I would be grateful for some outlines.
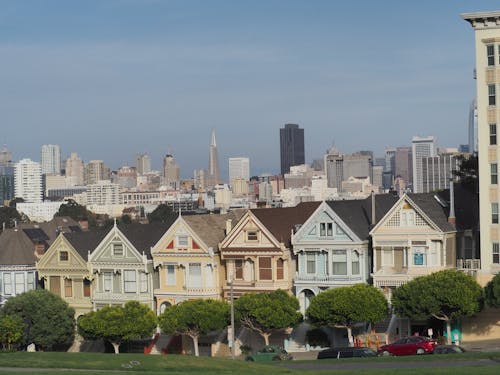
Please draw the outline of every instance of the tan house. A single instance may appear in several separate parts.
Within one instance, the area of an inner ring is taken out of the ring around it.
[[[224,277],[224,272],[220,264],[218,245],[225,237],[228,223],[235,222],[241,218],[243,211],[235,211],[222,215],[199,215],[179,216],[177,219],[151,250],[154,266],[159,276],[159,283],[154,290],[154,296],[156,300],[157,314],[162,313],[166,307],[186,300],[201,298],[222,299],[222,289],[221,284]]]
[[[296,265],[291,252],[291,239],[292,231],[296,231],[310,216],[321,202],[306,202],[290,208],[274,208],[254,209],[247,211],[229,232],[227,236],[220,244],[221,259],[226,269],[224,285],[224,297],[229,300],[231,291],[231,285],[233,281],[233,294],[235,298],[247,292],[267,292],[279,289],[291,292],[292,288],[292,280],[296,270]]]
[[[92,311],[92,304],[91,300],[92,296],[91,290],[92,276],[87,263],[90,252],[94,250],[106,233],[101,231],[99,232],[80,232],[60,234],[52,244],[44,255],[36,264],[39,279],[43,281],[44,287],[48,290],[64,299],[71,307],[75,309],[75,318]]]

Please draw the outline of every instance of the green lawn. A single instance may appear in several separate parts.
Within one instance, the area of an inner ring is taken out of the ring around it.
[[[0,353],[0,375],[22,374],[108,374],[141,373],[141,375],[176,374],[194,374],[198,375],[225,374],[249,375],[286,374],[308,375],[313,374],[331,374],[332,370],[316,370],[290,369],[283,367],[283,363],[262,364],[224,358],[195,357],[184,355],[164,355],[124,354],[76,353],[63,353],[41,352],[33,353],[17,352],[15,353]],[[364,359],[359,362],[382,362],[433,361],[437,360],[456,361],[467,359],[495,358],[499,360],[498,365],[492,367],[490,361],[485,361],[486,366],[476,365],[476,366],[441,368],[436,367],[403,369],[377,369],[346,371],[336,369],[334,374],[345,375],[350,374],[373,375],[392,374],[397,375],[428,374],[447,375],[496,374],[500,373],[500,353],[469,353],[464,355],[419,356]],[[348,360],[322,360],[320,361],[293,361],[308,366],[324,363],[353,363],[357,361]],[[20,368],[6,371],[2,370],[2,367]],[[23,368],[33,368],[28,373]]]

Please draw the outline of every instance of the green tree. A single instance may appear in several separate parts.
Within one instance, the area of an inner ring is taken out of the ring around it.
[[[109,341],[113,346],[115,353],[118,354],[120,344],[127,341],[144,338],[152,336],[157,324],[157,319],[155,313],[147,306],[135,301],[129,301],[123,306],[106,306],[99,310],[88,313],[82,316],[78,321],[78,332],[83,338],[91,340],[102,339]]]
[[[97,225],[97,215],[93,214],[92,212],[88,211],[86,207],[77,203],[77,202],[71,199],[68,199],[65,204],[62,204],[59,209],[55,216],[66,216],[70,217],[76,221],[88,221],[90,227],[95,228]]]
[[[497,273],[489,283],[485,286],[484,290],[485,294],[485,298],[486,304],[492,307],[500,307],[500,273]]]
[[[429,275],[416,278],[396,289],[392,297],[391,301],[395,311],[398,315],[405,316],[411,319],[421,320],[433,317],[446,323],[448,345],[451,343],[451,321],[465,316],[471,316],[479,312],[483,306],[483,291],[479,284],[470,276],[462,272],[454,270],[443,270]]]
[[[40,289],[26,292],[8,299],[3,308],[2,313],[20,318],[27,326],[26,331],[25,330],[27,343],[34,343],[36,347],[42,350],[52,350],[61,348],[71,345],[74,339],[75,328],[74,311],[64,300],[47,290]]]
[[[149,214],[147,215],[149,223],[156,222],[161,222],[166,223],[173,222],[177,218],[177,214],[166,204],[160,204],[156,209]]]
[[[13,227],[15,221],[20,222],[22,221],[22,218],[18,211],[13,207],[2,206],[1,208],[0,206],[0,228],[2,227],[4,222],[7,228]]]
[[[195,351],[195,356],[199,356],[198,340],[201,335],[205,335],[213,331],[221,330],[228,326],[230,322],[229,315],[229,306],[226,302],[207,299],[197,299],[195,300],[188,300],[176,305],[167,308],[159,318],[159,323],[160,327],[164,333],[171,334],[187,335],[192,338]]]
[[[468,156],[461,155],[457,157],[458,162],[459,166],[458,170],[454,171],[453,170],[453,174],[459,178],[461,185],[465,187],[469,190],[473,192],[478,192],[478,181],[479,176],[478,169],[478,158],[477,154],[472,154]]]
[[[2,315],[0,318],[0,342],[3,348],[10,351],[14,345],[20,344],[24,337],[24,331],[26,327],[22,320],[19,316],[6,315]]]
[[[122,214],[121,218],[120,218],[119,222],[125,224],[130,224],[132,223],[132,219],[130,215],[126,214]]]
[[[282,330],[296,326],[302,320],[302,316],[299,311],[299,303],[296,297],[289,294],[282,290],[278,290],[268,293],[248,293],[243,295],[234,302],[235,314],[236,319],[245,327],[258,333],[263,337],[266,345],[269,345],[269,338],[273,332]]]
[[[374,323],[384,320],[387,316],[388,312],[388,303],[382,292],[375,287],[367,284],[355,284],[357,285],[329,289],[312,298],[310,305],[306,313],[308,320],[316,326],[324,326],[347,329],[348,337],[351,346],[353,343],[352,329],[356,324],[365,322]]]

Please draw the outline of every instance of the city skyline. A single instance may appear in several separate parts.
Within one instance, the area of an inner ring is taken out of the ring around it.
[[[299,1],[234,4],[228,1],[150,2],[122,1],[73,3],[50,1],[44,4],[28,1],[1,3],[0,74],[4,89],[0,91],[0,109],[3,114],[0,144],[6,144],[16,160],[27,158],[38,160],[41,144],[59,144],[64,160],[74,151],[85,160],[102,159],[115,170],[122,165],[135,165],[135,154],[148,152],[154,168],[158,170],[166,152],[176,155],[183,177],[191,177],[194,169],[206,168],[207,145],[212,127],[217,131],[219,160],[242,154],[248,155],[252,165],[251,174],[278,173],[280,163],[278,129],[287,123],[296,123],[307,132],[305,143],[306,163],[320,157],[334,144],[343,154],[369,148],[381,156],[385,147],[409,145],[413,136],[435,136],[439,145],[455,147],[467,143],[467,123],[470,103],[475,94],[473,57],[461,51],[473,49],[474,38],[462,23],[459,13],[488,10],[494,5],[487,1],[466,1],[454,4],[425,1],[416,3],[358,1],[347,4],[321,1],[309,3]],[[227,163],[221,163],[221,176],[227,176]]]

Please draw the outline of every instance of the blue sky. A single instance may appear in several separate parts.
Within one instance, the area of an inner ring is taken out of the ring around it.
[[[172,152],[180,165],[182,177],[191,177],[194,169],[207,168],[211,127],[215,128],[221,169],[227,175],[227,158],[235,156],[249,156],[252,174],[279,172],[279,128],[291,121],[305,128],[306,161],[321,157],[333,143],[344,153],[369,149],[381,156],[386,146],[409,145],[413,135],[435,135],[440,146],[455,147],[468,141],[466,129],[469,104],[475,94],[474,67],[474,36],[471,26],[460,18],[460,13],[499,9],[493,1],[481,0],[443,1],[352,0],[348,1],[288,1],[282,0],[234,1],[86,0],[36,1],[0,0],[0,144],[6,144],[17,160],[26,156],[39,161],[41,144],[60,144],[64,157],[75,151],[85,160],[102,159],[113,168],[133,164],[136,153],[149,152],[154,168],[160,168],[162,156]]]

